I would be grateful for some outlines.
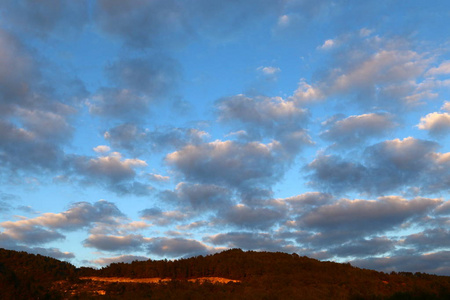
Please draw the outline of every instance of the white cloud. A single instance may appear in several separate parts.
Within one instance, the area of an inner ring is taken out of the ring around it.
[[[450,133],[450,113],[443,113],[433,112],[420,119],[420,123],[416,126],[420,129],[423,130],[427,130],[432,134],[439,135],[446,134]]]
[[[158,182],[166,182],[170,180],[170,177],[168,176],[162,176],[164,175],[150,173],[149,176],[150,180]]]
[[[336,43],[335,40],[331,39],[326,40],[320,47],[317,47],[324,50],[332,48],[335,44]]]
[[[287,15],[283,15],[279,17],[278,22],[278,26],[284,27],[285,26],[289,25],[290,21],[290,17]]]
[[[294,94],[291,98],[293,101],[301,104],[306,103],[313,102],[324,99],[325,96],[322,91],[318,87],[314,87],[306,82],[305,80],[301,80],[297,89],[294,93]]]
[[[109,146],[104,145],[100,145],[92,149],[96,152],[99,153],[105,153],[110,151],[111,150]]]
[[[427,71],[426,75],[443,75],[450,74],[450,61],[444,61],[437,67],[432,68]]]

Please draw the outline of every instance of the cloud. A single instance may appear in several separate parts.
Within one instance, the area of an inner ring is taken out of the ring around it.
[[[239,204],[228,208],[224,211],[220,211],[217,215],[217,218],[219,223],[223,222],[225,224],[232,224],[240,228],[267,229],[278,223],[282,223],[285,217],[285,213],[282,209],[276,210],[264,207],[255,207],[247,206],[243,204]]]
[[[8,237],[13,240],[23,243],[27,245],[38,245],[47,243],[52,242],[58,240],[65,239],[65,236],[57,232],[52,230],[48,230],[39,226],[28,224],[19,223],[10,221],[0,223],[0,225],[6,230],[0,235]]]
[[[443,61],[438,67],[434,67],[429,69],[426,74],[429,75],[433,76],[438,75],[445,75],[450,74],[450,61]]]
[[[114,152],[109,155],[96,158],[92,158],[88,159],[81,156],[81,160],[76,161],[76,168],[81,172],[79,173],[85,174],[89,177],[106,177],[113,182],[119,182],[126,179],[133,178],[135,174],[134,168],[147,166],[147,163],[145,161],[138,159],[122,159],[121,154],[117,152]]]
[[[183,207],[197,211],[212,210],[217,210],[222,209],[231,205],[231,198],[232,196],[231,191],[223,187],[211,184],[193,184],[182,182],[176,185],[175,191],[166,191],[162,193],[162,199],[169,202],[174,202]]]
[[[163,226],[171,224],[191,218],[190,214],[182,211],[172,210],[174,211],[163,211],[157,207],[145,209],[139,212],[141,218],[149,221],[157,225]]]
[[[345,147],[357,145],[371,138],[382,136],[397,126],[392,115],[379,113],[369,113],[371,114],[354,115],[340,120],[328,119],[323,125],[328,128],[320,133],[321,137],[327,140],[335,142],[334,146],[341,147]]]
[[[327,40],[319,47],[317,48],[324,50],[332,48],[335,44],[335,41],[333,39],[329,39]]]
[[[446,111],[450,112],[450,101],[446,101],[442,107],[441,109],[445,111]]]
[[[435,112],[428,114],[420,119],[420,123],[416,126],[422,130],[428,130],[431,135],[442,136],[450,132],[450,113],[442,113]]]
[[[108,146],[104,145],[100,145],[98,146],[93,148],[94,151],[98,153],[106,153],[110,151],[112,149]]]
[[[348,257],[369,257],[373,256],[382,255],[391,251],[395,249],[396,242],[390,238],[384,237],[373,237],[375,238],[351,241],[335,247],[333,247],[327,251],[332,255],[337,256],[341,258]]]
[[[425,273],[434,274],[447,275],[450,271],[450,267],[449,263],[450,259],[450,251],[436,251],[438,252],[424,253],[417,253],[392,255],[388,257],[375,257],[371,258],[354,260],[350,262],[352,265],[363,268],[373,269],[386,272],[390,272],[394,271],[398,272],[403,271],[416,272],[420,271]]]
[[[17,240],[15,240],[11,237],[6,234],[0,233],[0,247],[5,248],[11,250],[20,251],[24,251],[28,253],[36,254],[40,254],[40,255],[52,257],[58,259],[66,259],[64,260],[75,258],[75,255],[71,252],[64,252],[56,248],[31,247],[17,244]]]
[[[73,204],[67,211],[60,213],[45,213],[40,216],[29,220],[32,222],[51,228],[65,230],[75,230],[90,226],[94,223],[105,223],[111,225],[116,225],[119,218],[125,217],[124,216],[114,203],[103,200],[101,200],[92,204],[87,202],[78,202]]]
[[[434,251],[440,249],[444,250],[448,248],[447,246],[448,242],[448,238],[450,234],[450,231],[443,228],[430,228],[418,233],[413,234],[406,236],[402,243],[403,246],[412,248],[419,252]]]
[[[119,236],[114,235],[92,234],[87,239],[82,242],[85,247],[95,248],[99,250],[108,251],[139,251],[142,247],[146,240],[143,236],[134,234]]]
[[[58,170],[62,165],[65,155],[62,149],[71,139],[74,129],[70,124],[71,118],[77,110],[67,104],[72,102],[71,97],[77,97],[73,94],[68,96],[63,93],[72,87],[68,81],[64,88],[58,89],[49,86],[47,82],[54,82],[52,78],[54,69],[51,64],[45,65],[44,60],[33,51],[22,44],[15,36],[0,28],[0,114],[2,118],[0,125],[0,149],[3,172],[10,178],[21,176],[23,171],[41,173]],[[61,81],[65,80],[65,74],[60,74]]]
[[[58,169],[64,157],[64,153],[57,145],[46,142],[36,137],[34,133],[18,127],[10,123],[0,121],[0,148],[1,166],[5,167],[9,170],[13,171],[22,170],[29,170],[37,172],[39,171],[54,170]]]
[[[296,252],[295,248],[290,243],[285,240],[276,238],[268,233],[263,233],[243,231],[244,232],[234,232],[222,233],[204,238],[205,241],[214,245],[225,245],[229,248],[240,248],[246,250],[280,251],[291,252]]]
[[[180,148],[188,144],[197,144],[202,142],[208,135],[206,132],[193,128],[163,127],[158,127],[153,130],[145,129],[131,123],[125,123],[109,129],[104,135],[105,139],[109,141],[113,147],[127,150],[133,153],[139,154],[144,151],[138,149],[149,149],[145,151],[161,151],[168,148]]]
[[[438,192],[446,189],[449,181],[449,172],[444,168],[448,164],[447,155],[434,152],[438,145],[437,143],[408,137],[402,140],[398,139],[384,141],[368,147],[364,150],[361,158],[357,157],[347,160],[335,155],[327,155],[321,154],[306,167],[313,173],[308,177],[312,180],[310,183],[325,190],[339,192],[358,191],[364,193],[383,194],[397,190],[408,191],[409,187],[417,187],[419,193],[430,192]]]
[[[133,119],[133,116],[139,116],[148,112],[150,99],[144,95],[138,94],[131,90],[116,88],[101,88],[96,94],[92,95],[86,103],[89,108],[89,112],[92,114],[98,115],[110,118],[125,119],[123,120]]]
[[[296,103],[300,104],[304,104],[316,102],[324,99],[326,95],[324,93],[319,87],[315,87],[309,84],[303,79],[299,82],[299,83],[298,87],[294,93],[291,97],[291,101],[292,100]]]
[[[303,228],[308,228],[317,229],[325,233],[337,231],[341,232],[353,238],[366,235],[382,233],[402,224],[403,223],[414,217],[427,215],[425,214],[443,202],[439,199],[419,198],[408,200],[398,196],[379,197],[378,200],[355,200],[341,199],[335,203],[321,206],[314,209],[299,217],[299,221]]]
[[[216,108],[220,121],[238,125],[241,130],[243,125],[246,133],[250,140],[261,140],[265,138],[271,138],[280,142],[288,154],[297,154],[301,147],[312,143],[306,131],[305,127],[309,119],[308,112],[304,109],[297,107],[293,101],[284,100],[279,97],[248,97],[244,95],[237,95],[230,97],[222,98],[216,102]]]
[[[122,159],[122,155],[116,151],[104,156],[94,158],[87,156],[68,156],[66,162],[72,169],[67,172],[68,176],[73,176],[74,179],[79,179],[81,184],[87,185],[98,184],[103,185],[107,188],[118,194],[134,194],[138,196],[144,196],[149,194],[153,188],[149,185],[135,180],[137,176],[135,169],[148,166],[146,162],[137,158],[129,159]]]
[[[73,129],[67,122],[67,118],[71,111],[71,109],[66,113],[55,113],[50,111],[34,110],[21,109],[17,109],[16,113],[22,120],[24,127],[32,131],[33,135],[37,138],[47,142],[52,142],[65,141],[71,137]]]
[[[279,72],[281,71],[281,69],[277,67],[268,66],[266,67],[261,66],[256,69],[261,72],[265,75],[274,75]]]
[[[176,238],[158,237],[149,239],[147,246],[147,250],[149,254],[157,255],[163,257],[186,257],[209,254],[209,253],[214,252],[212,248],[198,241],[190,239],[180,238]]]
[[[316,73],[317,79],[309,85],[304,79],[300,84],[298,91],[293,95],[293,100],[301,103],[318,101],[324,99],[346,99],[364,109],[386,109],[401,110],[419,105],[422,100],[437,97],[432,88],[434,84],[428,84],[420,81],[432,61],[424,54],[408,49],[402,40],[381,38],[373,35],[363,36],[359,34],[350,34],[346,33],[333,40],[333,47],[334,51],[330,52],[330,61],[327,65],[327,69]]]
[[[157,97],[165,94],[176,85],[177,80],[179,76],[178,64],[171,58],[158,55],[153,56],[147,56],[144,58],[122,59],[115,62],[107,66],[105,72],[112,83],[123,88],[141,93],[149,97]]]
[[[23,33],[31,33],[35,36],[46,38],[52,31],[59,30],[61,34],[63,31],[67,35],[69,29],[80,29],[84,25],[88,18],[87,1],[71,1],[54,3],[54,1],[48,0],[44,0],[37,3],[34,1],[26,0],[18,2],[13,0],[6,0],[1,3],[0,9],[5,12],[2,15],[6,22],[14,25],[14,27],[20,28]]]
[[[2,29],[0,29],[0,47],[1,51],[0,60],[0,82],[2,83],[0,87],[0,102],[3,114],[11,111],[13,104],[26,105],[32,105],[29,101],[29,89],[38,86],[41,78],[41,73],[37,64],[34,58],[20,41],[15,37]]]
[[[196,145],[188,145],[177,151],[171,153],[166,156],[167,163],[175,168],[187,181],[194,182],[199,182],[207,184],[223,185],[244,191],[254,187],[262,186],[266,187],[279,180],[284,168],[285,160],[283,156],[278,153],[277,144],[264,144],[256,142],[245,143],[241,143],[230,141],[218,141]]]
[[[302,211],[306,206],[315,207],[321,206],[327,204],[335,198],[330,194],[318,192],[308,192],[303,194],[290,197],[278,200],[283,201],[288,203],[296,210]]]
[[[151,181],[158,182],[166,182],[170,181],[170,177],[169,176],[165,176],[158,174],[150,173],[152,174],[148,174],[148,176]]]
[[[450,215],[450,201],[446,201],[436,209],[436,212],[437,214]]]
[[[9,221],[0,223],[1,227],[6,228],[2,234],[4,238],[7,238],[15,243],[19,242],[28,245],[43,244],[66,238],[57,230],[68,231],[73,231],[92,226],[94,224],[105,224],[118,226],[119,219],[125,217],[113,203],[102,200],[92,204],[85,202],[74,203],[67,211],[60,213],[44,213],[37,217],[28,219],[26,218],[16,221]]]
[[[180,38],[183,42],[189,35],[190,26],[187,23],[187,16],[185,12],[185,5],[173,0],[158,0],[149,2],[140,0],[131,0],[126,2],[118,0],[99,0],[97,6],[95,13],[95,19],[101,29],[105,32],[111,35],[122,39],[126,45],[137,48],[156,47],[162,44],[172,43],[172,39],[178,45]],[[167,34],[179,38],[166,39]]]
[[[89,261],[92,263],[97,265],[104,266],[109,265],[113,263],[131,263],[135,261],[146,261],[150,259],[148,258],[143,256],[127,255],[119,255],[121,256],[111,257],[105,257]]]

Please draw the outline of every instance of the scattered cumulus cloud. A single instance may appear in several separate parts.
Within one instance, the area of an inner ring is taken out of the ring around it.
[[[420,119],[420,123],[416,126],[420,129],[429,131],[430,134],[440,136],[444,135],[450,132],[450,113],[443,113],[433,112]]]
[[[341,147],[349,147],[358,144],[362,144],[367,140],[374,137],[382,137],[388,132],[393,130],[397,125],[393,115],[378,113],[369,113],[371,114],[354,115],[346,118],[335,120],[334,117],[324,122],[323,124],[326,129],[320,134],[322,138],[335,142],[334,146]]]

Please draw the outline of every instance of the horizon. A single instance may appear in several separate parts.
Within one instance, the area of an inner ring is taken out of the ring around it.
[[[450,2],[438,0],[425,4],[421,1],[248,0],[244,1],[186,0],[104,0],[62,1],[57,5],[50,0],[36,2],[5,0],[0,5],[0,248],[44,255],[71,262],[75,266],[101,267],[116,261],[172,259],[217,253],[229,249],[293,253],[325,261],[349,262],[352,266],[386,272],[420,272],[450,276],[450,32]]]

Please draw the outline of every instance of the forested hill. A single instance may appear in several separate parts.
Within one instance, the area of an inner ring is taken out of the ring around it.
[[[60,261],[56,259],[40,255],[28,254],[30,253],[7,250],[0,248],[0,299],[35,299],[42,298],[43,295],[52,295],[49,289],[55,281],[62,280],[66,280],[70,281],[76,279],[76,268],[69,263]]]
[[[39,298],[56,299],[82,299],[86,298],[129,299],[295,299],[450,299],[450,277],[431,275],[420,273],[392,273],[388,274],[371,270],[360,269],[347,264],[320,261],[295,254],[245,251],[238,249],[228,250],[214,255],[200,256],[172,261],[161,260],[136,261],[129,264],[123,263],[114,263],[102,269],[81,268],[77,269],[69,263],[38,255],[0,249],[0,299],[35,299]],[[173,279],[163,284],[113,283],[95,283],[78,278],[87,276],[107,277],[150,278],[156,277]],[[242,281],[241,282],[218,285],[189,282],[188,279],[202,277],[220,277]]]

